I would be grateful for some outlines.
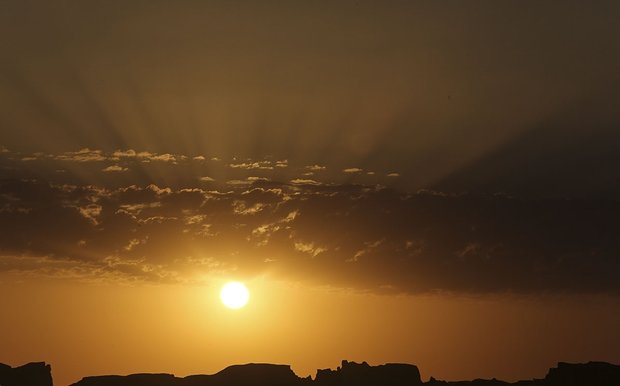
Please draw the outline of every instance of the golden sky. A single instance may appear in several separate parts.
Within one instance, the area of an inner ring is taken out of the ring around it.
[[[379,364],[387,361],[417,363],[424,378],[455,379],[494,377],[512,380],[541,376],[558,361],[620,361],[620,297],[620,245],[617,222],[620,212],[618,85],[620,8],[616,2],[554,2],[290,1],[120,1],[90,2],[0,1],[0,300],[0,363],[51,362],[56,383],[64,386],[87,375],[140,372],[211,373],[231,364],[250,362],[287,363],[304,376],[347,359]],[[220,287],[229,280],[243,280],[250,290],[250,303],[240,310],[225,309],[218,299]]]

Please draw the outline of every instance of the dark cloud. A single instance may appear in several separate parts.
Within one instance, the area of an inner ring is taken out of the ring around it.
[[[565,291],[574,292],[617,292],[620,288],[617,277],[620,272],[618,223],[620,204],[615,200],[520,199],[499,195],[450,194],[428,191],[405,195],[383,187],[354,185],[293,185],[272,182],[270,187],[239,186],[225,192],[195,188],[173,189],[152,185],[110,189],[90,186],[58,185],[32,180],[4,179],[0,185],[0,227],[5,230],[0,241],[2,269],[43,274],[124,280],[186,281],[201,280],[210,274],[226,272],[250,276],[270,272],[282,278],[379,292],[390,291],[413,293],[440,291],[464,293]]]

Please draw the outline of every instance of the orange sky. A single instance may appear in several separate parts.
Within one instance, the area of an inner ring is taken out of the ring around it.
[[[0,359],[12,365],[41,360],[51,362],[55,384],[66,385],[88,375],[145,372],[168,372],[180,375],[215,372],[231,364],[251,362],[290,363],[298,375],[314,375],[317,368],[335,368],[344,358],[376,364],[387,362],[406,362],[418,364],[424,380],[431,376],[441,379],[467,379],[482,377],[513,380],[544,376],[548,368],[558,361],[620,360],[616,327],[620,322],[620,307],[617,299],[603,296],[515,296],[503,295],[474,297],[437,295],[413,296],[370,295],[335,289],[315,288],[282,282],[266,276],[247,281],[253,297],[244,309],[234,311],[223,307],[218,298],[220,278],[208,286],[87,284],[64,280],[26,278],[4,274],[0,283],[6,311],[0,321]]]

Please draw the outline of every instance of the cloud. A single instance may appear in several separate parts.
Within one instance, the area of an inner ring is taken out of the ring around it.
[[[349,173],[351,174],[356,173],[360,173],[364,170],[360,168],[352,167],[354,168],[349,168],[343,169],[343,172],[345,173]]]
[[[113,156],[118,158],[125,157],[130,157],[128,158],[136,157],[138,153],[134,150],[133,149],[130,149],[126,150],[117,150],[112,153]]]
[[[269,161],[259,161],[257,162],[243,163],[233,164],[229,164],[229,167],[236,169],[242,169],[251,170],[256,169],[269,170],[273,170],[273,166],[271,166],[271,162]]]
[[[423,191],[411,194],[402,194],[386,188],[358,185],[273,184],[269,187],[254,187],[252,180],[228,185],[227,191],[192,188],[175,189],[153,185],[109,189],[85,185],[57,185],[34,180],[1,180],[0,188],[0,256],[21,256],[0,258],[0,269],[50,275],[81,276],[107,280],[134,280],[190,282],[215,271],[252,276],[274,268],[285,279],[382,292],[387,290],[407,293],[444,292],[467,293],[561,291],[584,292],[620,292],[618,280],[620,244],[615,231],[620,212],[620,203],[612,201],[557,200],[528,200],[499,195],[473,195]]]
[[[620,217],[618,200],[517,198],[503,194],[457,194],[439,189],[400,193],[378,185],[340,184],[286,174],[322,169],[319,165],[295,166],[287,170],[276,165],[290,165],[287,160],[246,161],[233,168],[224,163],[212,172],[230,179],[219,185],[209,176],[198,177],[185,155],[118,150],[113,153],[86,148],[73,152],[51,154],[2,152],[2,168],[16,178],[0,179],[0,252],[0,256],[16,256],[0,268],[34,273],[38,263],[41,274],[81,275],[108,280],[136,280],[191,281],[215,271],[252,276],[268,268],[288,279],[381,292],[389,288],[396,292],[415,293],[442,291],[464,293],[562,291],[593,292],[620,292],[616,278],[620,272],[620,243],[615,236],[615,219]],[[347,173],[362,173],[362,168],[349,168]],[[395,179],[398,173],[391,171],[384,176]],[[35,162],[23,163],[21,159],[31,157]],[[94,176],[84,184],[84,175]]]
[[[305,166],[305,169],[312,172],[322,171],[326,169],[326,168],[327,167],[315,164],[313,165]]]
[[[83,148],[77,151],[62,152],[57,154],[51,153],[50,154],[39,152],[21,155],[20,158],[23,161],[30,161],[39,160],[67,162],[86,163],[110,161],[118,161],[122,159],[126,162],[133,160],[144,163],[154,161],[166,162],[175,164],[180,161],[187,159],[189,157],[182,155],[176,155],[168,153],[159,154],[146,151],[137,151],[132,149],[122,150],[118,150],[111,152],[106,152],[102,150],[86,148]],[[8,150],[6,153],[11,154]]]
[[[113,152],[111,156],[117,159],[122,158],[133,158],[141,160],[143,162],[159,161],[175,163],[188,157],[180,155],[175,155],[168,153],[159,154],[146,151],[141,151],[139,152],[132,149],[128,149],[126,150],[118,150]]]
[[[85,162],[96,162],[105,161],[109,159],[101,150],[92,150],[88,148],[84,148],[74,152],[66,152],[54,157],[58,160],[64,161]]]
[[[315,246],[315,244],[311,242],[310,243],[296,242],[294,244],[294,249],[297,251],[309,254],[313,257],[315,257],[323,252],[327,251],[327,249]]]
[[[270,179],[265,177],[252,176],[248,176],[250,177],[247,177],[247,181],[255,182],[260,181],[270,181]]]
[[[291,184],[298,185],[321,185],[321,183],[315,180],[311,179],[301,179],[297,178],[299,179],[294,179],[290,181]]]
[[[233,203],[233,209],[235,214],[248,215],[253,215],[258,213],[265,209],[269,205],[262,203],[256,203],[250,207],[244,200],[240,200]]]
[[[257,181],[248,178],[248,179],[241,180],[237,179],[225,181],[227,185],[240,186],[246,186],[251,185]]]
[[[179,157],[168,153],[164,153],[166,154],[149,154],[143,157],[151,160],[155,161],[172,162],[176,162]]]
[[[385,239],[375,240],[377,241],[365,242],[364,244],[364,248],[361,249],[355,252],[355,253],[352,257],[345,260],[345,262],[358,262],[360,258],[364,256],[365,255],[370,253],[380,245],[382,244]]]
[[[111,165],[101,170],[104,172],[123,172],[128,170],[128,168],[119,166],[120,165]]]

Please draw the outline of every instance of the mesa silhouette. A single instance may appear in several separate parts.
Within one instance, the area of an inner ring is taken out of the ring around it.
[[[375,366],[343,360],[341,366],[335,370],[327,369],[318,370],[314,379],[310,377],[302,378],[297,376],[289,365],[257,364],[233,365],[213,375],[193,375],[185,377],[177,377],[171,374],[135,374],[123,376],[111,375],[86,377],[70,386],[419,386],[504,386],[508,385],[525,386],[620,386],[620,366],[603,362],[590,362],[581,364],[559,363],[557,367],[551,368],[544,379],[524,380],[512,383],[494,379],[478,379],[466,381],[442,381],[431,377],[429,381],[423,383],[416,365],[391,363]],[[50,366],[42,362],[37,362],[14,368],[0,363],[0,386],[53,386]]]

